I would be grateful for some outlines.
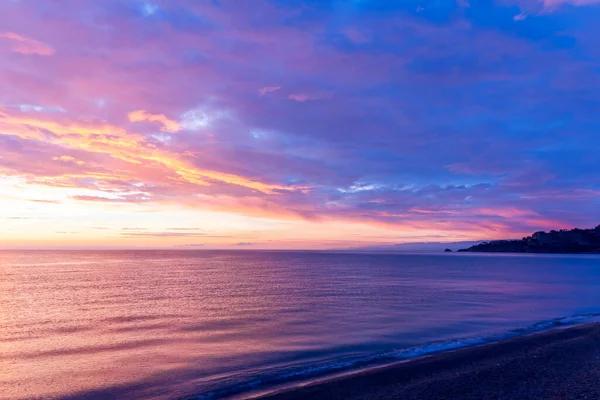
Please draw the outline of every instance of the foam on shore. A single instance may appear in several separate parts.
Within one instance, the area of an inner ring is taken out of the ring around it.
[[[282,390],[302,386],[319,381],[363,371],[370,368],[383,366],[431,355],[464,348],[494,343],[505,340],[556,329],[562,329],[596,322],[600,322],[600,314],[584,314],[541,321],[526,327],[520,328],[497,334],[486,336],[461,338],[445,341],[438,341],[363,357],[359,357],[312,366],[261,376],[249,381],[188,398],[196,400],[227,398],[237,398],[242,399],[254,398],[278,392]]]

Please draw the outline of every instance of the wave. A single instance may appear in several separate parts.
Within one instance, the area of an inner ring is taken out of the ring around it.
[[[600,313],[594,314],[584,314],[541,321],[528,326],[507,331],[502,333],[484,336],[460,338],[446,341],[437,341],[415,346],[383,352],[366,356],[361,356],[349,359],[331,361],[320,365],[305,366],[294,369],[280,370],[258,376],[248,381],[230,385],[201,394],[185,397],[184,400],[214,400],[228,397],[249,398],[260,396],[287,388],[298,386],[335,375],[347,373],[354,373],[367,368],[377,367],[397,362],[410,360],[443,352],[498,342],[504,340],[525,336],[555,329],[566,328],[594,322],[600,322]]]

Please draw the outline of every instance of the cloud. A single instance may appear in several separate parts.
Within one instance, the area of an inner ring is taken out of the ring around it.
[[[158,122],[164,126],[160,130],[167,132],[174,133],[180,130],[181,128],[178,122],[169,119],[163,114],[152,114],[147,112],[143,110],[137,110],[132,112],[128,113],[128,117],[129,121],[134,122],[141,122],[145,121],[152,122]]]
[[[546,8],[554,9],[564,4],[567,4],[575,6],[585,6],[592,5],[600,3],[600,0],[540,0]]]
[[[52,160],[67,163],[74,163],[78,165],[83,165],[86,163],[85,162],[80,160],[76,160],[74,157],[68,156],[62,155],[64,156],[57,157],[53,157]]]
[[[56,112],[63,113],[67,111],[61,107],[53,106],[45,106],[35,105],[25,104],[21,104],[17,106],[21,111],[26,112]]]
[[[168,149],[159,148],[148,142],[147,138],[140,134],[132,133],[121,127],[104,123],[76,122],[12,115],[0,109],[0,122],[5,128],[5,133],[26,140],[42,140],[71,149],[78,150],[92,151],[106,154],[113,158],[129,164],[129,168],[143,169],[142,165],[147,165],[155,174],[159,171],[168,176],[170,180],[176,180],[199,186],[211,186],[219,182],[243,187],[266,193],[273,193],[277,191],[296,190],[302,188],[297,188],[293,185],[264,183],[257,179],[247,178],[242,175],[229,172],[197,167],[186,158],[177,153],[173,153]],[[149,200],[143,196],[123,198],[111,198],[76,196],[78,200],[117,202],[122,201],[144,201]],[[135,113],[134,119],[141,117]]]
[[[239,242],[234,245],[239,246],[250,246],[254,245],[254,243],[248,242]]]
[[[144,16],[150,16],[156,13],[159,8],[157,5],[149,3],[143,3],[142,6],[142,12]]]
[[[11,51],[17,53],[28,55],[32,55],[51,56],[55,54],[55,50],[50,46],[46,44],[36,40],[22,36],[12,32],[5,32],[0,34],[0,39],[4,39],[12,41],[12,46]]]
[[[308,93],[300,92],[302,93],[291,94],[287,97],[291,100],[293,100],[299,102],[304,102],[309,100],[330,99],[332,98],[333,94],[329,92],[312,93]]]
[[[300,93],[296,94],[292,94],[288,96],[289,99],[300,102],[304,102],[308,100],[309,100],[309,96],[303,93]]]
[[[55,204],[62,204],[62,202],[58,200],[54,200],[36,199],[32,199],[28,200],[28,201],[36,203]]]
[[[522,21],[526,19],[528,15],[526,12],[521,12],[520,14],[516,15],[515,15],[513,19],[516,21]]]
[[[6,219],[11,220],[44,220],[49,218],[41,217],[6,217]]]
[[[299,220],[307,224],[358,223],[415,237],[453,234],[501,238],[538,226],[588,223],[598,212],[599,175],[596,113],[598,74],[592,61],[600,55],[595,21],[600,17],[597,7],[557,7],[568,2],[549,2],[545,12],[540,1],[470,2],[470,8],[456,11],[455,2],[432,4],[416,13],[414,3],[391,2],[382,8],[364,1],[347,8],[284,6],[276,2],[180,2],[160,2],[160,12],[141,18],[139,9],[109,6],[109,13],[88,2],[78,2],[62,13],[60,26],[51,18],[42,18],[36,2],[8,2],[0,17],[11,32],[37,18],[27,34],[59,46],[60,57],[8,57],[0,67],[3,103],[0,107],[0,174],[19,181],[19,195],[44,199],[39,190],[70,196],[79,208],[101,208],[109,215],[131,203],[131,215],[142,209],[217,212],[257,217],[260,222]],[[267,94],[273,92],[290,101],[269,101]],[[21,45],[21,41],[2,36],[2,44]],[[516,10],[527,12],[527,19],[515,18]],[[170,214],[164,214],[163,226],[168,226]],[[65,213],[73,201],[64,201]],[[569,1],[574,6],[591,2]]]
[[[196,238],[200,237],[207,238],[228,238],[232,236],[224,235],[212,235],[204,233],[180,232],[175,232],[166,231],[162,232],[122,232],[121,235],[130,238],[152,237],[167,238]]]
[[[205,245],[201,243],[195,243],[193,244],[186,244],[176,245],[173,247],[180,248],[193,248],[202,247]]]
[[[133,232],[129,233],[121,233],[121,235],[131,238],[148,237],[161,237],[165,238],[170,237],[180,238],[195,237],[205,237],[205,234],[191,233],[169,232]]]
[[[281,86],[268,86],[260,89],[259,88],[259,92],[261,95],[265,95],[267,93],[273,92],[281,89]]]
[[[85,202],[113,203],[136,203],[149,201],[148,197],[137,195],[127,195],[116,197],[90,196],[88,195],[76,195],[69,197],[72,199]]]

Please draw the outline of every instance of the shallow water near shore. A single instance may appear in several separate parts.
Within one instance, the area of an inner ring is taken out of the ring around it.
[[[600,313],[600,256],[583,256],[446,254],[412,255],[327,253],[321,252],[182,251],[99,251],[95,252],[0,252],[0,399],[102,397],[111,396],[122,399],[218,398],[248,393],[296,381],[525,334],[586,321]]]

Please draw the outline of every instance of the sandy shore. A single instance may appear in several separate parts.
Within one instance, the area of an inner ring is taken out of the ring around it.
[[[562,330],[556,330],[482,346],[445,353],[387,367],[355,374],[263,397],[270,400],[313,399],[415,399],[423,400],[459,399],[585,399],[600,400],[600,322]]]

